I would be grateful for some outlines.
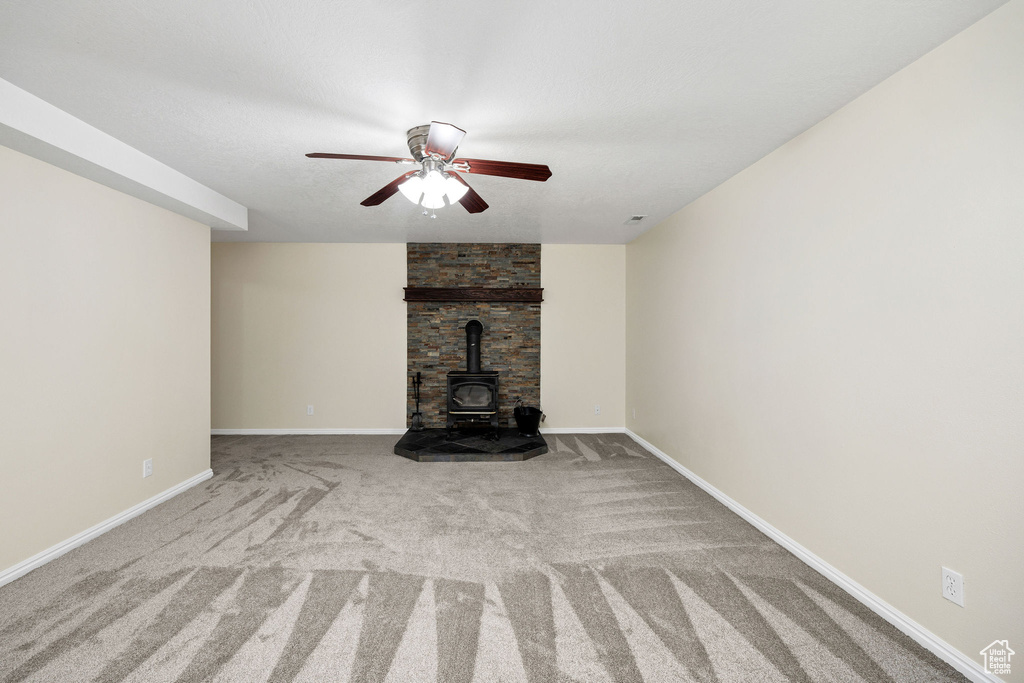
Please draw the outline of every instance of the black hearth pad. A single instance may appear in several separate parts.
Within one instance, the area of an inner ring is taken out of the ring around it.
[[[454,430],[449,441],[446,429],[426,429],[419,432],[407,431],[395,446],[394,453],[421,462],[437,462],[522,461],[549,452],[544,436],[522,437],[516,429],[501,429],[499,438],[494,441],[492,429],[468,429]]]

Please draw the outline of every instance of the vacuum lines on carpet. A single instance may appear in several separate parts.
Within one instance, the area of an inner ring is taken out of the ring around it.
[[[221,436],[212,439],[213,478],[0,589],[0,681],[134,682],[513,681],[696,681],[701,683],[763,681],[955,681],[961,676],[622,434],[549,436],[550,453],[517,463],[416,463],[392,454],[395,436]]]

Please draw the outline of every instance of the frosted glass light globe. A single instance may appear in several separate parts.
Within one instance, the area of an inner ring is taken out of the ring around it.
[[[424,192],[421,204],[424,207],[430,209],[442,208],[444,205],[444,195],[441,193],[428,192]]]
[[[443,195],[446,189],[445,184],[445,179],[439,171],[432,170],[428,172],[423,180],[422,190],[424,194],[437,195]]]
[[[459,201],[466,193],[468,191],[468,187],[460,182],[455,177],[449,176],[445,179],[445,188],[449,203],[452,204]]]
[[[412,176],[404,182],[398,186],[399,191],[410,201],[415,204],[419,204],[421,195],[423,194],[423,180],[419,174]]]

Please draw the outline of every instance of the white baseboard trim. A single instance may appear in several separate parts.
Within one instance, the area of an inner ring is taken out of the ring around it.
[[[624,433],[624,428],[620,427],[598,427],[594,428],[586,427],[581,428],[541,428],[540,431],[543,434],[550,434],[554,435],[563,434],[591,434],[614,433]]]
[[[625,433],[635,441],[763,533],[792,553],[801,560],[847,592],[874,612],[975,683],[1001,683],[1001,679],[984,671],[983,667],[820,558],[724,493],[630,430],[625,428]]]
[[[369,428],[365,429],[353,428],[335,428],[313,429],[295,428],[273,429],[258,428],[260,429],[211,429],[211,435],[401,435],[406,433],[407,428]],[[540,428],[541,434],[589,434],[612,433],[624,433],[624,427],[601,427],[595,428],[583,427],[581,428]]]
[[[213,476],[213,469],[208,469],[144,501],[21,562],[0,572],[0,586],[7,584],[118,526]]]
[[[257,429],[211,429],[211,435],[400,435],[406,433],[407,428],[324,428],[320,429],[312,428],[295,428],[267,429],[259,428]]]

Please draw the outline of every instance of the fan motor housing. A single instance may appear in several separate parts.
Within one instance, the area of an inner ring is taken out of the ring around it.
[[[429,124],[412,128],[407,131],[407,140],[410,153],[417,162],[422,162],[424,158],[424,153],[430,128]]]

